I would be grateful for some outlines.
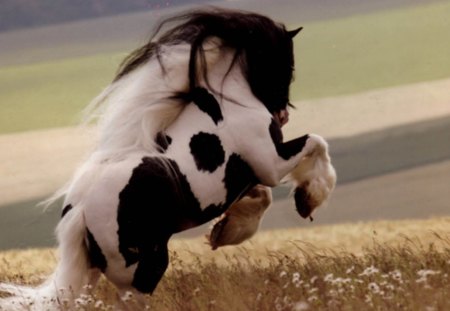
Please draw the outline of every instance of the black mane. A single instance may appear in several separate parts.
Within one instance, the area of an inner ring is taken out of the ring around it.
[[[187,43],[191,45],[189,72],[190,91],[194,90],[197,85],[196,68],[198,56],[204,61],[204,53],[202,46],[206,39],[212,37],[217,37],[221,39],[224,45],[236,49],[235,61],[239,61],[253,93],[272,113],[286,108],[289,103],[289,86],[292,80],[294,66],[293,45],[292,38],[296,32],[288,32],[284,25],[276,23],[267,17],[253,13],[215,8],[204,10],[193,11],[170,18],[162,22],[156,29],[154,34],[147,43],[130,54],[123,62],[114,81],[117,81],[147,61],[153,56],[159,57],[159,48],[164,45],[171,45],[183,43]],[[157,38],[162,29],[172,23],[176,24]]]

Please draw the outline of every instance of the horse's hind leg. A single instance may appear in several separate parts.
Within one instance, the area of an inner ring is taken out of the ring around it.
[[[139,256],[136,269],[133,276],[132,282],[124,287],[116,283],[118,289],[117,296],[117,302],[115,306],[115,310],[145,310],[147,306],[145,298],[145,294],[152,294],[167,268],[169,260],[167,244],[168,242],[168,238],[160,238],[159,242],[149,243],[144,246],[138,248]]]
[[[167,244],[168,242],[168,238],[161,240],[161,242],[146,245],[144,248],[140,249],[139,260],[133,279],[132,286],[141,293],[152,293],[155,289],[167,268],[169,260]]]
[[[240,200],[235,203],[226,211],[224,215],[214,226],[207,238],[213,250],[214,250],[221,246],[239,244],[253,236],[256,232],[259,226],[261,220],[264,213],[272,202],[272,196],[270,188],[262,185],[258,185],[253,188]]]

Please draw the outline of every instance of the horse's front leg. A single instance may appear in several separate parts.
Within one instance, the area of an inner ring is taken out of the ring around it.
[[[299,160],[297,164],[289,173],[284,180],[293,182],[293,189],[297,212],[304,218],[308,217],[312,220],[311,214],[314,210],[325,202],[329,197],[335,186],[336,180],[336,174],[329,157],[327,144],[323,138],[317,135],[307,135],[306,144],[298,156]],[[294,140],[285,144],[293,144]],[[288,146],[285,150],[290,150]]]
[[[261,185],[256,185],[241,199],[233,204],[213,227],[210,234],[206,236],[213,250],[226,245],[234,245],[239,244],[253,236],[258,229],[263,215],[272,202],[272,195],[271,190],[269,187]]]
[[[278,178],[285,177],[284,181],[292,181],[294,186],[294,196],[297,210],[301,216],[305,218],[310,216],[313,210],[324,203],[328,198],[335,186],[336,180],[336,173],[331,163],[328,151],[328,144],[321,136],[313,134],[309,134],[287,142],[282,142],[282,135],[279,127],[273,123],[270,129],[271,136],[274,143],[277,155],[275,162],[275,170]]]

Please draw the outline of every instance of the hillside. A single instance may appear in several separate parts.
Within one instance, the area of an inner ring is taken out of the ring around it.
[[[60,0],[56,1],[50,0],[2,0],[0,8],[0,31],[4,31],[23,28],[40,27],[45,25],[56,24],[80,20],[90,19],[138,11],[142,11],[157,10],[165,8],[192,3],[202,3],[208,0],[126,0],[128,1],[114,0],[78,1],[68,0]]]
[[[379,11],[327,20],[319,20],[302,23],[300,15],[294,25],[302,24],[306,28],[295,41],[296,63],[296,79],[292,86],[292,100],[326,97],[360,92],[373,89],[447,78],[450,74],[450,41],[441,39],[450,32],[450,2],[428,2],[417,6],[411,6],[385,11]],[[126,53],[144,40],[150,31],[149,21],[155,21],[159,17],[140,13],[100,21],[40,29],[35,32],[21,32],[16,34],[0,35],[1,48],[0,65],[0,133],[4,133],[72,125],[77,123],[81,109],[109,83],[120,61]]]

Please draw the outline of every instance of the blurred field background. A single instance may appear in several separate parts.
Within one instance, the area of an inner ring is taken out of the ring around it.
[[[450,250],[450,39],[450,1],[392,0],[278,0],[209,1],[214,5],[260,12],[287,24],[289,29],[303,25],[304,29],[295,40],[296,64],[296,79],[292,86],[292,100],[296,107],[284,131],[287,138],[309,132],[319,133],[329,140],[332,159],[338,174],[338,185],[328,205],[315,213],[313,223],[302,219],[296,214],[288,189],[281,187],[274,189],[275,201],[263,220],[261,231],[250,241],[238,247],[230,247],[214,252],[207,248],[203,235],[209,230],[207,225],[178,235],[171,243],[172,263],[168,274],[149,303],[157,310],[354,310],[371,309],[448,310]],[[184,5],[179,1],[148,1],[159,5],[145,10],[137,10],[95,18],[73,19],[69,22],[0,31],[0,251],[0,280],[37,284],[53,269],[55,262],[53,231],[60,214],[60,206],[53,206],[45,211],[35,205],[63,185],[95,140],[93,129],[78,127],[83,107],[109,83],[122,58],[150,36],[152,26],[168,14],[200,5],[200,0]],[[103,282],[94,301],[111,302],[112,289]],[[87,309],[102,309],[89,305]]]
[[[263,222],[263,229],[319,225],[364,220],[418,218],[448,215],[450,152],[450,41],[445,39],[450,31],[450,1],[385,1],[347,0],[318,2],[306,0],[262,1],[244,0],[210,2],[215,5],[261,12],[287,24],[289,28],[304,26],[302,33],[295,39],[296,59],[296,79],[292,86],[292,99],[296,106],[285,132],[287,138],[307,132],[314,132],[325,136],[330,142],[333,160],[338,172],[338,188],[328,207],[319,212],[313,224],[302,222],[295,213],[286,188],[277,188],[274,192],[276,202]],[[35,205],[64,184],[96,137],[89,129],[77,127],[83,107],[107,85],[124,55],[146,40],[151,32],[151,27],[165,16],[194,5],[173,6],[168,2],[167,8],[76,21],[60,24],[0,32],[0,170],[2,178],[0,182],[0,249],[54,245],[53,229],[59,217],[59,206],[44,211]],[[189,236],[202,235],[206,227],[184,233]]]

